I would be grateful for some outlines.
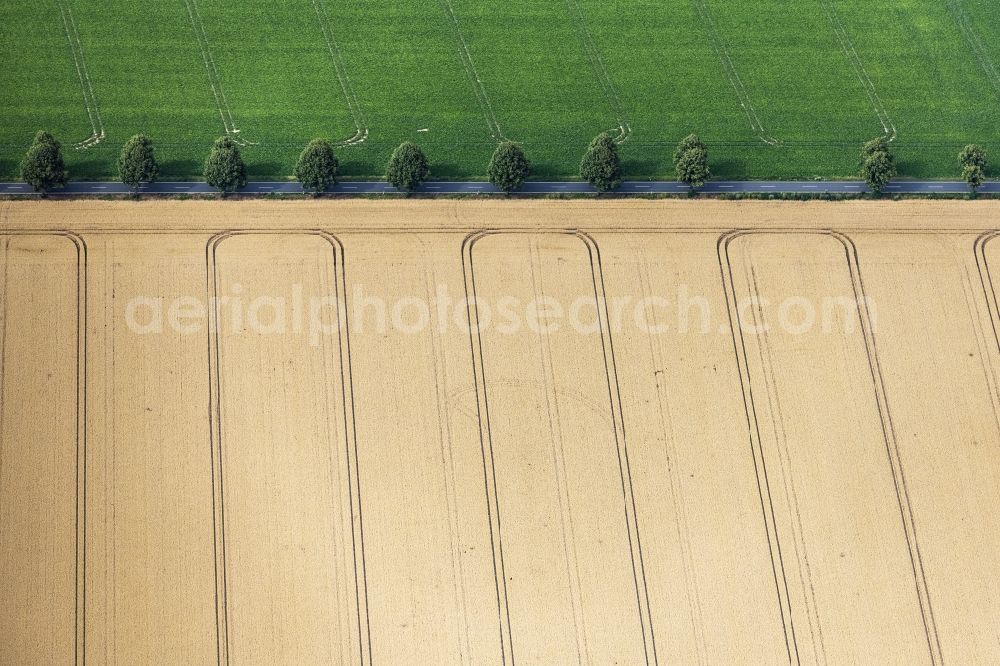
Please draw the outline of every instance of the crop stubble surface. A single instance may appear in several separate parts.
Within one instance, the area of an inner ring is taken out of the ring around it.
[[[995,204],[455,203],[232,204],[10,203],[2,212],[2,417],[0,421],[0,540],[2,663],[529,663],[994,663],[1000,656],[996,586],[1000,427],[996,285],[1000,251],[989,224]],[[137,297],[198,300],[220,295],[294,300],[295,290],[328,298],[323,336],[289,324],[284,333],[235,319],[225,306],[190,330],[138,331],[126,325],[126,309]],[[484,306],[504,298],[565,304],[586,296],[585,329],[487,325]],[[450,319],[479,324],[477,332],[438,322],[378,328],[373,302],[432,301],[443,288],[459,301]],[[844,297],[865,299],[835,310],[829,329],[752,328],[775,319],[789,296],[816,303]],[[616,315],[615,302],[682,293],[699,300],[687,330],[661,305]],[[712,313],[707,331],[696,315],[702,306]]]

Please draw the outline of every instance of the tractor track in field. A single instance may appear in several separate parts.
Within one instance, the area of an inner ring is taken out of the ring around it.
[[[580,40],[584,53],[616,118],[617,126],[610,131],[617,133],[614,141],[620,144],[627,140],[631,133],[631,127],[624,110],[620,95],[611,77],[606,65],[589,29],[581,6],[577,0],[565,0],[566,9]],[[450,0],[440,0],[442,8],[449,20],[458,46],[460,59],[492,136],[499,141],[506,140],[497,118],[489,95],[480,76],[459,20]]]
[[[73,624],[73,651],[75,664],[83,664],[87,649],[87,523],[87,489],[88,375],[88,338],[87,334],[88,310],[87,302],[88,284],[88,246],[83,237],[71,231],[6,229],[0,235],[3,239],[3,265],[0,271],[3,281],[0,302],[0,312],[4,313],[0,327],[0,394],[3,386],[5,366],[3,357],[6,353],[8,316],[7,312],[8,266],[10,239],[16,237],[44,237],[68,240],[73,246],[76,259],[76,274],[75,391],[75,422],[74,453],[75,511],[73,532],[75,557],[73,570],[74,584],[72,620]],[[0,407],[0,426],[3,422],[3,411]],[[2,447],[0,447],[0,468],[2,468]]]
[[[618,125],[613,131],[619,132],[614,141],[619,144],[624,143],[629,137],[632,131],[619,93],[612,79],[598,47],[588,26],[584,12],[578,0],[565,0],[565,5],[577,31],[582,47],[607,100],[615,114]]]
[[[728,44],[722,36],[705,0],[691,0],[701,19],[712,47],[720,61],[731,85],[737,94],[740,105],[748,119],[752,130],[765,144],[775,146],[798,147],[815,147],[827,145],[832,142],[809,140],[785,140],[777,138],[767,132],[754,107],[749,93],[732,58]],[[819,0],[824,12],[833,29],[843,53],[850,63],[870,102],[886,137],[891,142],[897,138],[897,129],[878,93],[874,83],[863,62],[848,32],[831,0]],[[958,0],[949,0],[949,4],[954,4]],[[998,90],[1000,90],[1000,76],[998,76]]]
[[[219,113],[222,120],[225,132],[234,142],[241,146],[254,146],[259,144],[243,138],[233,116],[211,48],[197,2],[197,0],[183,0],[186,9],[199,47]]]
[[[877,91],[873,81],[864,65],[848,32],[831,0],[820,0],[827,17],[832,26],[843,51],[853,68],[872,105],[884,132],[886,138],[890,143],[897,138],[897,130]]]
[[[459,57],[482,112],[491,136],[497,141],[502,141],[506,140],[496,116],[488,93],[480,77],[460,23],[450,0],[440,0],[441,6],[449,20],[458,46]]]
[[[356,617],[357,634],[354,648],[359,664],[370,666],[372,647],[360,479],[358,468],[358,442],[355,423],[354,383],[351,361],[350,329],[346,309],[346,280],[343,245],[338,237],[323,231],[311,229],[288,230],[278,229],[231,229],[214,234],[205,244],[206,299],[218,299],[220,278],[217,248],[228,239],[241,236],[290,236],[315,237],[330,246],[332,267],[335,274],[333,288],[336,306],[339,373],[341,393],[339,402],[344,412],[340,424],[343,440],[339,443],[348,479],[348,506],[351,523],[350,544],[354,599],[352,614]],[[210,314],[207,329],[209,389],[209,423],[212,457],[213,541],[215,565],[216,643],[219,664],[229,664],[231,651],[230,619],[233,612],[228,572],[233,564],[227,557],[226,508],[225,500],[226,430],[223,425],[225,415],[223,377],[224,345],[218,307]]]
[[[713,50],[719,59],[725,72],[726,76],[737,95],[740,105],[748,119],[752,130],[763,143],[774,146],[783,145],[783,141],[769,134],[764,127],[754,107],[748,91],[733,61],[728,44],[722,37],[709,8],[705,0],[691,0],[707,33]]]
[[[226,135],[240,146],[257,146],[262,144],[245,138],[237,124],[227,97],[207,33],[197,0],[183,0],[196,38],[216,104]],[[330,26],[330,20],[326,8],[325,0],[311,0],[319,27],[330,55],[337,79],[356,130],[353,135],[336,143],[341,146],[353,146],[363,143],[370,135],[363,110],[347,71],[340,47]],[[266,144],[271,147],[279,144]],[[170,145],[165,142],[160,145]]]
[[[342,146],[352,146],[361,144],[369,137],[369,131],[363,110],[350,79],[342,53],[332,28],[325,0],[312,0],[318,23],[329,51],[337,77],[356,129],[354,135],[337,143]]]
[[[1000,73],[994,60],[987,48],[973,27],[971,18],[962,6],[959,0],[946,0],[947,9],[954,19],[972,53],[983,70],[995,91],[1000,95]]]
[[[73,147],[79,150],[85,150],[99,144],[106,136],[105,128],[87,66],[77,25],[70,4],[70,0],[56,0],[65,32],[73,59],[75,68],[81,87],[84,104],[93,134],[82,141],[75,143]]]
[[[823,236],[834,239],[842,246],[857,310],[874,400],[906,546],[930,661],[935,666],[942,664],[941,646],[920,548],[916,523],[902,459],[896,425],[889,407],[885,377],[879,357],[875,325],[856,243],[849,235],[833,230],[811,230],[770,229],[766,230],[735,230],[721,235],[717,243],[720,270],[726,292],[734,349],[736,353],[755,464],[768,539],[772,544],[772,561],[780,610],[786,626],[786,638],[790,660],[797,663],[806,649],[800,642],[792,622],[792,609],[802,603],[791,596],[788,581],[791,559],[782,554],[781,540],[788,534],[781,534],[774,507],[775,490],[771,487],[765,461],[762,423],[758,416],[758,403],[762,404],[759,388],[755,390],[749,363],[749,346],[744,329],[745,325],[737,304],[738,295],[734,263],[730,246],[735,239],[745,236],[790,234]],[[815,658],[827,659],[821,643],[813,646]],[[811,612],[807,598],[805,603],[807,614]],[[766,373],[767,362],[761,361]],[[765,376],[765,394],[768,381]]]
[[[501,640],[500,660],[504,663],[515,663],[514,640],[508,586],[508,562],[504,556],[503,535],[497,458],[491,417],[490,396],[485,365],[483,326],[480,319],[475,262],[473,249],[477,242],[490,236],[508,234],[527,235],[529,247],[534,242],[537,259],[538,239],[547,233],[526,229],[491,229],[471,232],[462,242],[461,252],[469,338],[477,412],[484,478],[497,599],[497,615]],[[616,448],[625,522],[642,648],[646,665],[658,663],[639,528],[622,406],[620,382],[616,362],[600,248],[589,234],[575,229],[549,233],[574,237],[583,243],[591,273],[586,283],[592,285],[599,323],[603,364],[599,365],[606,381],[608,402],[603,414],[611,416],[611,432]],[[550,376],[541,383],[546,393],[554,390],[550,351],[546,349],[548,342],[539,334],[542,357],[539,369]],[[589,654],[577,602],[573,608],[578,658],[582,661]],[[549,411],[550,440],[557,448],[561,433],[557,432],[559,417],[557,412]],[[559,499],[561,514],[568,514],[567,497]],[[564,545],[565,559],[575,564],[573,553]],[[538,278],[532,265],[530,278],[533,285]],[[565,479],[560,475],[556,485],[564,487]],[[570,584],[571,595],[578,595],[574,585]],[[541,289],[533,286],[535,293],[542,293]],[[553,465],[557,471],[560,466],[557,460]]]

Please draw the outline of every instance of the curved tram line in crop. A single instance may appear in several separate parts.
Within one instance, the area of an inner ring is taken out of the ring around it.
[[[79,150],[84,150],[99,144],[106,136],[105,129],[87,67],[78,29],[72,11],[69,0],[56,0],[60,12],[65,34],[67,38],[82,91],[84,104],[92,130],[91,136],[75,144],[74,147]]]
[[[837,12],[832,0],[820,0],[826,14],[835,32],[842,49],[852,66],[873,107],[884,132],[886,139],[891,142],[897,138],[897,130],[877,91],[873,81],[867,71],[842,20]]]
[[[617,89],[610,75],[599,50],[587,25],[585,16],[578,0],[565,0],[565,4],[577,31],[586,56],[591,65],[604,93],[616,116],[618,126],[612,130],[618,132],[615,142],[620,144],[627,140],[631,132],[631,127],[624,110],[624,106]]]
[[[318,24],[328,49],[338,82],[342,91],[356,130],[353,135],[337,143],[342,146],[349,146],[361,144],[368,138],[369,132],[363,111],[347,72],[341,51],[331,28],[324,0],[312,0]],[[240,146],[255,146],[261,143],[243,138],[230,107],[196,0],[183,0],[194,31],[226,134]]]
[[[194,31],[221,119],[223,123],[226,135],[232,138],[234,142],[241,146],[248,146],[259,145],[241,137],[241,131],[237,126],[223,88],[221,79],[215,62],[196,0],[183,0]]]
[[[348,146],[361,144],[368,138],[369,132],[362,108],[347,72],[340,48],[330,27],[330,22],[326,7],[325,0],[312,0],[317,19],[332,60],[336,74],[355,126],[355,131],[354,135],[338,143],[343,146]]]
[[[946,0],[947,7],[961,31],[964,39],[978,62],[987,76],[993,88],[1000,94],[1000,73],[993,58],[972,25],[972,20],[962,6],[959,0]]]

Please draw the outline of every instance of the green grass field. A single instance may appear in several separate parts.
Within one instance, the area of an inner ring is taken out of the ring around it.
[[[287,178],[303,145],[318,135],[345,143],[338,151],[347,176],[381,176],[392,148],[408,139],[426,148],[435,178],[480,178],[499,138],[520,141],[535,165],[535,178],[576,177],[580,157],[591,137],[604,130],[619,136],[629,178],[670,178],[672,146],[687,133],[698,132],[709,145],[716,178],[828,178],[854,176],[860,143],[886,133],[892,134],[903,177],[957,177],[956,155],[964,143],[980,142],[1000,160],[1000,15],[989,0],[760,0],[751,4],[716,0],[638,0],[621,4],[590,0],[421,0],[286,0],[282,2],[207,0],[40,0],[36,3],[0,3],[0,178],[15,178],[20,158],[37,129],[50,129],[63,142],[74,179],[114,179],[117,154],[128,137],[141,131],[154,137],[164,178],[197,178],[211,141],[229,131],[239,138],[253,178]]]

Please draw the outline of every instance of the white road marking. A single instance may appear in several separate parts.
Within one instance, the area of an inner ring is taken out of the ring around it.
[[[730,185],[719,185],[719,188],[722,189],[732,189],[736,186]]]

